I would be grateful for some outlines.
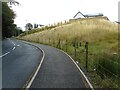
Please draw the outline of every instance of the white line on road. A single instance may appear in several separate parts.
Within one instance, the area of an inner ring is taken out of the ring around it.
[[[9,37],[8,39],[11,43],[12,41],[12,43],[14,46],[12,49],[13,50],[15,50],[16,46],[15,48],[15,44]],[[8,52],[0,56],[0,58],[1,58],[9,54],[11,52]]]
[[[9,39],[12,43],[15,47],[15,44],[9,37]]]
[[[38,65],[37,69],[34,74],[30,80],[29,82],[28,80],[28,82],[25,88],[27,88],[24,90],[29,90],[29,89],[33,82],[37,74],[40,69],[45,57],[45,53],[43,49],[35,45],[32,46],[34,46],[41,50],[43,54],[41,61],[39,64],[39,67]],[[26,44],[33,45],[29,43],[28,43]],[[26,43],[26,42],[25,41],[25,43]]]
[[[16,45],[19,46],[21,45]]]
[[[15,48],[15,43],[10,39],[9,39],[12,43],[14,47],[13,46],[12,50],[15,50],[16,46]]]
[[[14,46],[12,50],[15,50],[16,47]]]
[[[13,46],[14,45],[16,44],[9,38],[8,39],[11,43],[12,41]]]
[[[4,57],[5,56],[11,52],[8,52],[0,56],[0,58]]]
[[[11,39],[12,44],[15,45],[15,44]]]
[[[94,90],[93,86],[92,85],[84,73],[76,63],[75,60],[72,59],[72,57],[62,50],[58,49],[59,50],[66,54],[73,62],[81,73],[85,79],[91,89]]]
[[[38,72],[39,71],[42,64],[45,56],[45,52],[40,48],[42,50],[43,54],[43,56],[39,65],[35,73],[29,83],[26,88],[28,89],[28,87],[29,89],[32,84]]]
[[[15,44],[12,40],[12,43],[15,47]]]

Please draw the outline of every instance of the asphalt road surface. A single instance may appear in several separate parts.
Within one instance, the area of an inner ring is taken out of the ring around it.
[[[42,65],[41,66],[40,70],[39,71],[30,88],[86,88],[86,87],[81,74],[78,69],[69,57],[65,54],[59,50],[55,48],[49,46],[37,44],[34,45],[38,45],[36,46],[40,47],[44,50],[45,54],[45,57]]]
[[[3,39],[2,46],[2,56],[1,54],[0,58],[2,58],[2,84],[3,88],[19,88],[23,87],[23,86],[29,78],[33,71],[37,66],[39,63],[41,59],[42,55],[41,51],[37,48],[33,46],[26,44],[18,40],[14,39],[5,39],[4,41]]]
[[[39,69],[38,73],[32,83],[30,87],[31,88],[86,88],[86,85],[82,76],[82,75],[78,69],[69,57],[65,54],[59,50],[55,48],[45,45],[38,44],[34,43],[31,43],[43,49],[45,53],[45,57],[40,69]],[[24,43],[19,40],[13,39],[7,39],[3,41],[3,53],[1,57],[0,55],[0,59],[2,56],[3,74],[3,88],[19,88],[23,87],[23,86],[29,78],[31,74],[38,65],[38,63],[40,63],[42,56],[42,54],[39,49],[33,46]]]

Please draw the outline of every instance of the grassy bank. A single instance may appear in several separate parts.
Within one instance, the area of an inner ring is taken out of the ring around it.
[[[104,18],[86,18],[88,19],[77,20],[74,22],[69,22],[69,24],[61,25],[58,26],[50,29],[44,30],[43,31],[27,35],[18,38],[20,38],[29,41],[38,42],[36,43],[41,43],[53,46],[61,49],[65,51],[75,59],[83,70],[86,71],[88,71],[87,74],[92,82],[92,84],[96,87],[116,88],[120,87],[118,83],[118,79],[120,82],[120,73],[117,71],[120,71],[120,65],[119,63],[120,61],[118,53],[118,25],[115,23],[109,21]],[[87,41],[88,43],[88,56],[87,69],[86,66],[86,50],[85,45]]]

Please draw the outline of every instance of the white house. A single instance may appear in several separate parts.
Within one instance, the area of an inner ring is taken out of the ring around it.
[[[103,14],[101,13],[87,14],[85,15],[79,11],[73,18],[76,19],[85,18],[94,17],[103,16]]]

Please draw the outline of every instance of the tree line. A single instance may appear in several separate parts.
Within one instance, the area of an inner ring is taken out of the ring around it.
[[[17,27],[17,26],[18,25],[14,24],[14,20],[16,16],[16,15],[12,9],[8,6],[8,3],[4,2],[2,2],[2,38],[4,39],[5,38],[9,38],[13,36],[16,36],[22,33],[23,32],[21,28]]]
[[[37,24],[35,23],[34,25],[30,23],[27,23],[25,27],[26,30],[30,30],[40,27],[44,26],[45,25]]]

